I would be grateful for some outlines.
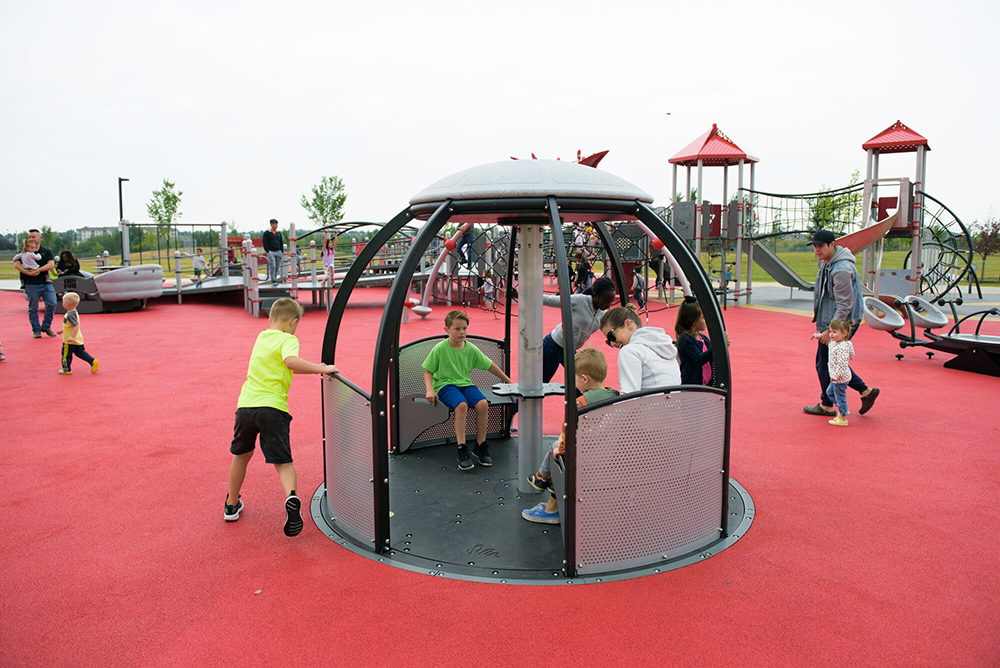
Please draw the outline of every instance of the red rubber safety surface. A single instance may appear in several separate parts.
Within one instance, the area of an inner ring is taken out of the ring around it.
[[[928,360],[919,349],[897,363],[895,342],[888,335],[863,328],[855,340],[855,369],[882,393],[871,413],[858,417],[859,397],[850,393],[850,428],[835,428],[801,410],[818,399],[810,321],[798,315],[732,307],[726,313],[734,370],[732,474],[752,495],[757,508],[753,528],[735,546],[704,562],[657,576],[600,585],[553,587],[500,586],[434,578],[380,565],[332,544],[308,518],[301,536],[283,536],[283,497],[277,477],[259,454],[252,460],[242,495],[246,507],[238,522],[223,522],[233,414],[254,339],[267,322],[248,317],[237,298],[194,297],[179,306],[161,298],[139,312],[81,317],[86,347],[101,363],[99,373],[59,377],[59,339],[32,339],[21,295],[0,294],[0,340],[8,360],[0,364],[0,666],[436,665],[521,665],[532,655],[551,665],[996,665],[1000,654],[1000,577],[997,570],[1000,462],[1000,379],[941,368],[947,354]],[[300,496],[306,500],[323,480],[319,378],[300,375],[291,388],[292,440]],[[346,376],[366,389],[385,289],[360,290],[345,317],[337,362]],[[327,314],[310,307],[298,330],[302,357],[318,362]],[[443,306],[427,319],[403,324],[403,341],[443,332]],[[503,320],[473,309],[470,333],[502,337]],[[617,385],[616,355],[597,333],[590,343],[609,356],[609,385]],[[558,398],[546,403],[546,430],[559,429]],[[675,310],[654,314],[652,324],[672,329]],[[547,329],[555,325],[559,309],[544,309]]]

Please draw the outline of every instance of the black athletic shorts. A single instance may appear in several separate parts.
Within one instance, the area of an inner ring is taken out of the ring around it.
[[[237,409],[235,416],[234,435],[230,452],[235,455],[245,454],[253,451],[258,434],[260,435],[260,446],[267,463],[272,464],[293,463],[290,448],[290,424],[292,417],[289,413],[270,407],[242,407]]]

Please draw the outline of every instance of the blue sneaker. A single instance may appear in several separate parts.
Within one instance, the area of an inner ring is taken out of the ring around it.
[[[541,502],[531,508],[522,511],[522,517],[526,520],[531,522],[549,524],[560,524],[559,511],[549,513],[545,509],[545,502]]]

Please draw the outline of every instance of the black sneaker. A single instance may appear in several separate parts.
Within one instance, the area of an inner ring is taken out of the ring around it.
[[[872,387],[868,395],[861,398],[862,404],[859,414],[865,414],[871,409],[879,395],[880,391],[878,387]]]
[[[547,491],[555,495],[554,487],[553,489],[551,478],[546,478],[536,473],[528,477],[527,480],[533,488],[539,491]]]
[[[224,520],[230,522],[239,520],[240,514],[244,507],[242,500],[238,498],[238,503],[234,505],[225,504],[225,509]]]
[[[301,506],[301,500],[293,493],[288,496],[285,502],[286,519],[283,530],[285,535],[291,537],[298,535],[302,531],[303,523],[300,512]]]
[[[489,467],[493,465],[493,461],[489,453],[488,444],[484,442],[485,443],[478,444],[473,448],[472,453],[483,467]]]
[[[474,465],[470,457],[468,448],[466,444],[461,444],[458,447],[457,459],[458,457],[458,465],[460,470],[468,470],[474,468]]]

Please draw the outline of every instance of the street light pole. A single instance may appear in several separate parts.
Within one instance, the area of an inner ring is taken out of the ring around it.
[[[122,182],[130,181],[128,178],[118,177],[119,210],[120,212],[119,221],[124,220],[123,211],[122,186]]]

